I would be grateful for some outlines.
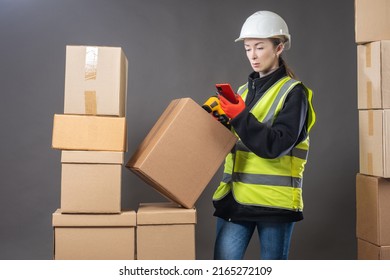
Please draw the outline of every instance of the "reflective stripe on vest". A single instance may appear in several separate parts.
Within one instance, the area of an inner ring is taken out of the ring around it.
[[[224,173],[222,181],[214,194],[213,199],[217,200],[221,199],[232,190],[235,199],[238,203],[249,205],[262,206],[300,211],[303,211],[302,188],[302,183],[304,167],[306,163],[309,149],[309,136],[283,155],[275,159],[268,159],[262,158],[250,151],[240,139],[238,141],[233,152],[226,157]],[[285,99],[289,92],[300,82],[287,77],[283,77],[264,93],[260,99],[253,107],[250,112],[255,116],[258,121],[271,126],[275,118],[283,107]],[[309,104],[307,126],[308,134],[315,121],[315,113],[312,104],[312,91],[304,86],[308,99]],[[248,83],[239,88],[238,92],[245,101],[248,91]]]

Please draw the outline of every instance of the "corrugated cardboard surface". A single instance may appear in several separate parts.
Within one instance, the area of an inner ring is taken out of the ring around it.
[[[142,260],[174,260],[176,259],[191,260],[195,259],[195,233],[196,213],[196,209],[186,209],[173,203],[140,203],[137,212],[137,259]]]
[[[137,225],[160,224],[195,224],[197,219],[196,215],[196,211],[194,208],[188,209],[182,207],[176,204],[167,202],[169,203],[140,203],[137,212]]]
[[[126,166],[134,172],[163,195],[173,201],[187,208],[192,208],[199,197],[220,166],[224,159],[236,142],[237,138],[227,129],[190,98],[183,98],[171,102],[160,118],[129,161]]]
[[[373,109],[390,108],[390,80],[386,78],[390,76],[390,41],[380,41],[358,46],[358,109]]]
[[[358,239],[358,260],[390,260],[390,246],[378,246],[376,245],[360,239]]]
[[[124,228],[114,228],[94,227],[90,228],[86,227],[80,228],[61,228],[54,228],[54,243],[55,241],[54,258],[57,260],[133,260],[135,257],[135,231],[134,227]]]
[[[95,151],[65,151],[65,150],[61,152],[61,163],[95,163],[118,164],[124,164],[124,152],[117,152]]]
[[[126,129],[126,119],[118,117],[78,116],[80,115],[67,115],[55,114],[54,117],[52,145],[53,149],[72,150],[85,150],[108,151],[117,151],[121,152],[126,151],[127,144]]]
[[[119,213],[121,210],[121,184],[122,166],[118,164],[76,164],[62,163],[61,190],[61,208],[64,213]]]
[[[136,215],[135,211],[124,211],[118,214],[62,214],[59,208],[52,216],[52,224],[54,228],[54,259],[84,260],[110,259],[117,260],[127,259],[132,260],[135,256],[135,235]]]
[[[390,177],[390,152],[389,148],[390,142],[390,110],[386,109],[384,110],[359,110],[359,140],[360,162],[360,173],[388,178]]]
[[[390,2],[387,0],[355,0],[355,40],[357,43],[361,43],[384,40],[390,39]]]
[[[195,224],[179,224],[175,225],[171,224],[172,225],[137,225],[137,260],[194,260],[196,256],[195,251]]]
[[[80,114],[107,115],[124,117],[126,113],[126,106],[127,84],[128,62],[126,57],[122,49],[117,47],[107,47],[71,46],[67,46],[66,51],[65,88],[64,111],[65,114]],[[88,63],[88,52],[92,48],[94,52],[94,65],[93,74],[86,77],[86,68],[91,67]]]
[[[379,246],[390,246],[390,179],[387,179],[379,177],[368,176],[360,174],[357,174],[356,179],[356,186],[357,228],[356,232],[358,238],[362,239]]]

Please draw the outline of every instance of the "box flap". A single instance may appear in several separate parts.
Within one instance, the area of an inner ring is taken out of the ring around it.
[[[119,214],[62,214],[61,209],[57,209],[57,211],[52,214],[52,223],[53,227],[116,227],[121,227],[136,226],[136,215],[135,211],[129,210],[124,211]]]
[[[118,152],[96,151],[65,151],[65,150],[61,152],[61,163],[90,163],[113,164],[124,164],[124,152]]]
[[[168,203],[140,203],[137,213],[137,225],[162,224],[196,224],[196,208],[188,209],[184,208],[174,203]]]

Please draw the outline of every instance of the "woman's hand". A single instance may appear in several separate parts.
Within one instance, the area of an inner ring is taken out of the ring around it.
[[[244,110],[246,106],[244,101],[241,97],[240,95],[236,94],[236,98],[238,101],[238,103],[234,104],[228,101],[227,99],[220,95],[218,96],[220,101],[220,104],[221,108],[230,119],[233,119],[238,115]]]

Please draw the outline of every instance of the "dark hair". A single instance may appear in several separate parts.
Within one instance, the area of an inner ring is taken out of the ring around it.
[[[279,58],[279,64],[284,66],[288,75],[289,76],[294,79],[296,79],[296,76],[291,68],[290,68],[282,57],[281,55]],[[285,42],[284,41],[283,38],[275,37],[277,38],[270,38],[271,42],[273,43],[274,47],[276,47],[280,44]]]

